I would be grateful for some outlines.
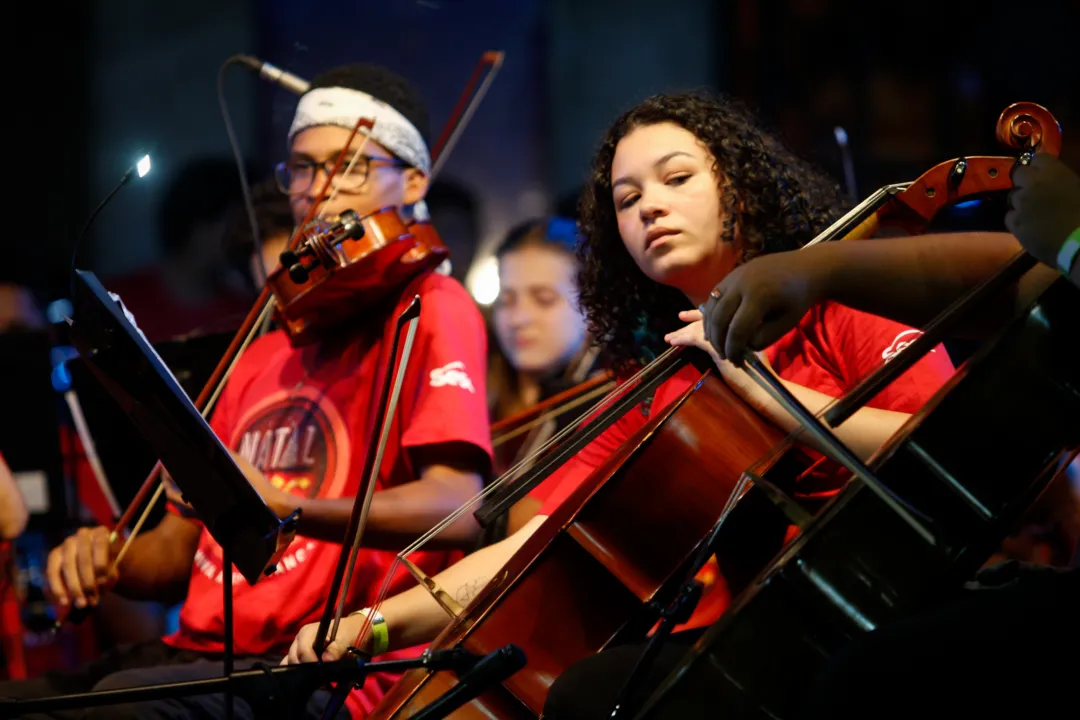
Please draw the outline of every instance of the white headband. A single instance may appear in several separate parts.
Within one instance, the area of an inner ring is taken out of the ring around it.
[[[374,119],[374,126],[370,136],[402,160],[428,174],[431,166],[430,153],[419,130],[395,108],[362,91],[340,87],[321,87],[307,92],[301,98],[288,137],[290,144],[297,133],[310,127],[331,125],[352,129],[361,117]]]

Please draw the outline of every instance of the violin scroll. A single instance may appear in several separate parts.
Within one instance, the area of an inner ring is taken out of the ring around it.
[[[1059,123],[1047,109],[1037,104],[1029,102],[1017,102],[1007,107],[1001,114],[998,120],[996,135],[998,140],[1007,147],[1030,152],[1036,151],[1058,156],[1060,152],[1062,133]]]
[[[299,285],[307,282],[314,267],[320,264],[327,268],[339,264],[337,250],[341,243],[348,239],[360,240],[364,234],[364,229],[357,214],[351,210],[346,210],[335,220],[315,220],[306,227],[302,233],[303,238],[296,248],[282,252],[279,257],[282,267],[286,268],[291,279]]]
[[[356,317],[356,313],[381,301],[419,274],[435,268],[448,258],[449,252],[429,222],[418,221],[406,222],[394,207],[387,207],[361,218],[354,211],[346,211],[336,218],[316,221],[306,226],[295,249],[281,254],[281,265],[268,275],[267,284],[274,296],[276,316],[295,347],[316,341],[324,332]]]

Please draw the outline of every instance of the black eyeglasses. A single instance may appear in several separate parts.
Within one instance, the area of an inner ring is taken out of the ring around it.
[[[277,163],[275,167],[275,179],[278,189],[286,195],[305,193],[313,185],[316,174],[320,169],[329,176],[334,164],[333,160],[318,162],[307,160],[290,160]],[[396,158],[366,155],[361,154],[356,160],[348,174],[343,173],[349,164],[345,162],[338,174],[333,178],[332,187],[339,190],[354,191],[360,189],[366,181],[373,166],[383,166],[401,168],[409,167],[408,163]]]

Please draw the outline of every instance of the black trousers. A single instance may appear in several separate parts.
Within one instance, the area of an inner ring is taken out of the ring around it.
[[[1076,689],[1080,676],[1080,572],[1026,574],[993,587],[966,590],[930,612],[882,627],[834,656],[810,687],[801,720],[838,720],[895,717],[1048,719],[1071,716],[1080,704]],[[608,716],[622,686],[646,644],[636,643],[613,648],[571,666],[552,684],[544,710],[545,720],[599,720]],[[702,631],[673,634],[638,688],[645,698],[667,677]],[[702,718],[723,718],[723,708],[713,708],[704,697]]]
[[[60,695],[221,677],[225,670],[220,658],[172,648],[159,640],[151,642],[112,650],[97,661],[83,666],[73,673],[52,673],[32,680],[0,682],[0,698],[37,699]],[[69,710],[46,715],[37,714],[24,716],[29,720],[102,720],[106,718],[120,720],[179,720],[225,717],[225,694],[205,694],[119,705],[104,705],[84,710]],[[254,706],[239,696],[234,696],[234,719],[250,720],[278,717],[282,701],[268,707],[259,704],[259,698],[254,699]],[[306,703],[305,718],[320,718],[329,698],[329,692],[319,690]],[[281,656],[246,656],[235,658],[234,670],[246,670],[261,662],[272,667],[280,662]],[[350,715],[342,708],[336,717],[347,720]],[[274,692],[269,680],[264,699]]]

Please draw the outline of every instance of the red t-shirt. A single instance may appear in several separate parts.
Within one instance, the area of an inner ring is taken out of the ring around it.
[[[797,326],[765,351],[767,359],[779,377],[836,398],[922,333],[904,325],[834,303],[825,303],[814,308],[804,316]],[[539,515],[549,515],[565,501],[606,458],[649,421],[648,413],[658,412],[677,399],[699,379],[700,373],[695,367],[685,367],[657,388],[651,401],[627,413],[530,494],[542,502]],[[944,348],[939,345],[867,404],[876,408],[913,414],[939,389],[955,370]],[[689,622],[676,629],[697,627],[713,622],[726,607],[731,598],[712,559],[697,576],[706,584],[706,591]]]
[[[837,398],[922,333],[917,329],[828,301],[811,309],[794,328],[764,351],[768,360],[780,378]],[[694,367],[686,367],[658,387],[647,411],[642,406],[627,413],[530,494],[543,502],[539,515],[549,515],[579,487],[589,474],[648,421],[647,412],[659,411],[682,395],[701,375]],[[943,346],[939,345],[866,405],[876,408],[913,414],[939,389],[955,370]]]
[[[374,399],[380,340],[358,338],[337,355],[316,363],[314,348],[294,349],[280,330],[257,340],[243,355],[221,397],[209,424],[225,443],[262,471],[273,484],[301,497],[354,498],[359,488],[369,430],[367,412]],[[491,457],[485,383],[486,337],[482,317],[466,291],[454,280],[432,272],[420,283],[421,314],[407,371],[376,489],[384,489],[416,480],[417,475],[403,449],[453,441],[470,443]],[[303,625],[319,619],[342,545],[297,536],[279,563],[276,573],[251,586],[234,571],[234,639],[237,654],[284,654]],[[204,528],[197,550],[187,597],[179,617],[179,631],[163,639],[174,647],[210,652],[222,652],[224,627],[221,549]],[[345,607],[355,609],[372,605],[395,552],[361,550]],[[396,677],[372,675],[347,704],[354,717],[361,717],[377,703]],[[431,576],[461,557],[461,552],[420,552],[409,558]],[[409,573],[397,572],[389,594],[403,592],[414,584]],[[405,657],[419,653],[420,648],[386,656]]]

